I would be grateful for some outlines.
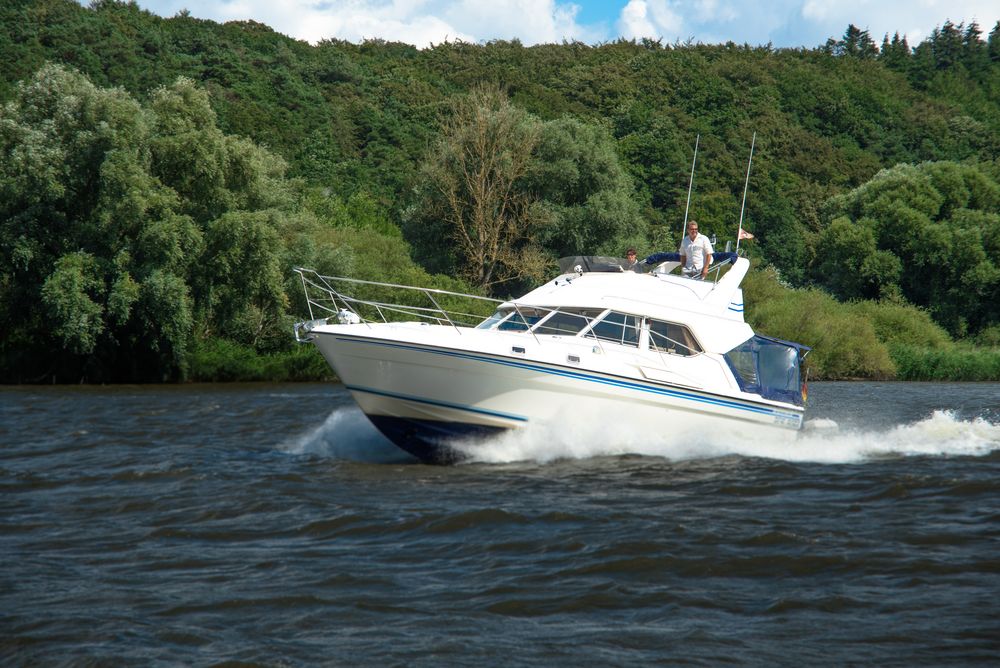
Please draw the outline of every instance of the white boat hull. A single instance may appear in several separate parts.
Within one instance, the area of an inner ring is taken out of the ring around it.
[[[639,363],[629,365],[615,359],[605,367],[619,371],[613,374],[591,363],[582,368],[545,355],[554,347],[524,345],[525,336],[517,336],[524,354],[512,354],[511,339],[498,341],[495,332],[487,340],[475,331],[431,326],[418,330],[405,326],[330,325],[313,330],[314,341],[369,419],[395,444],[426,462],[450,462],[462,456],[453,443],[461,440],[463,453],[475,445],[476,438],[501,431],[578,416],[625,424],[654,434],[690,430],[725,437],[793,436],[802,424],[802,410],[739,396],[739,391],[727,395],[647,377]],[[589,343],[580,343],[589,353]]]

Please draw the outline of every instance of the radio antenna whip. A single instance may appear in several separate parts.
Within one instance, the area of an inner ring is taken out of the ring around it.
[[[741,207],[738,232],[737,236],[736,251],[738,253],[740,242],[743,237],[742,225],[743,219],[748,186],[750,172],[755,144],[756,132],[753,133],[751,148],[743,196]]]
[[[689,180],[689,187],[687,196],[687,200],[682,231],[680,239],[682,243],[686,232],[687,222],[691,196],[693,183],[693,179],[700,137],[700,133],[696,135],[696,142],[692,164],[691,174]]]

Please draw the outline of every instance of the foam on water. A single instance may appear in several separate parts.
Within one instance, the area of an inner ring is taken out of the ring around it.
[[[386,463],[411,460],[412,458],[393,444],[380,433],[358,407],[342,407],[334,410],[326,419],[322,425],[283,444],[280,449],[291,454],[310,454],[352,461]]]
[[[1000,425],[981,419],[961,420],[952,411],[935,411],[930,417],[910,424],[899,425],[887,430],[864,430],[838,431],[831,420],[818,420],[816,426],[788,439],[755,439],[742,437],[737,433],[721,433],[705,434],[686,429],[680,424],[673,424],[669,431],[653,434],[610,423],[595,425],[579,419],[555,422],[548,425],[535,425],[506,433],[485,442],[462,444],[457,446],[475,461],[494,463],[517,461],[547,461],[628,454],[658,456],[674,460],[701,459],[732,455],[767,458],[794,462],[853,463],[893,456],[981,456],[1000,449]]]
[[[958,418],[954,412],[938,410],[923,420],[879,430],[839,430],[835,421],[824,418],[809,421],[801,433],[788,432],[789,438],[749,438],[738,431],[705,433],[688,428],[677,420],[661,433],[653,433],[623,424],[571,416],[506,432],[489,439],[455,444],[472,462],[499,463],[530,461],[545,463],[560,460],[632,454],[661,457],[673,460],[707,459],[731,455],[767,458],[792,462],[853,463],[890,457],[917,456],[982,456],[1000,449],[1000,425],[981,418],[966,420]],[[374,427],[357,407],[341,407],[331,412],[322,425],[282,444],[281,449],[291,454],[310,454],[352,461],[382,463],[409,461],[411,457],[395,446]]]

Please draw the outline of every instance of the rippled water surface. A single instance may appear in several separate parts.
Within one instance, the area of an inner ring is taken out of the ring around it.
[[[811,386],[810,429],[794,446],[687,438],[677,443],[666,433],[622,436],[622,430],[537,430],[500,438],[474,462],[447,468],[415,464],[378,435],[339,385],[291,385],[0,389],[0,665],[119,665],[244,663],[251,665],[723,665],[1000,665],[1000,384],[820,384]]]

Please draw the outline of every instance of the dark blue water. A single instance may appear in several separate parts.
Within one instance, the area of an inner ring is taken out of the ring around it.
[[[0,665],[240,665],[547,666],[681,664],[966,666],[1000,664],[1000,384],[816,384],[811,387],[810,419],[820,427],[791,447],[768,443],[616,441],[615,432],[561,438],[551,430],[502,439],[477,462],[445,468],[414,464],[376,434],[338,385],[74,388],[0,388]]]

